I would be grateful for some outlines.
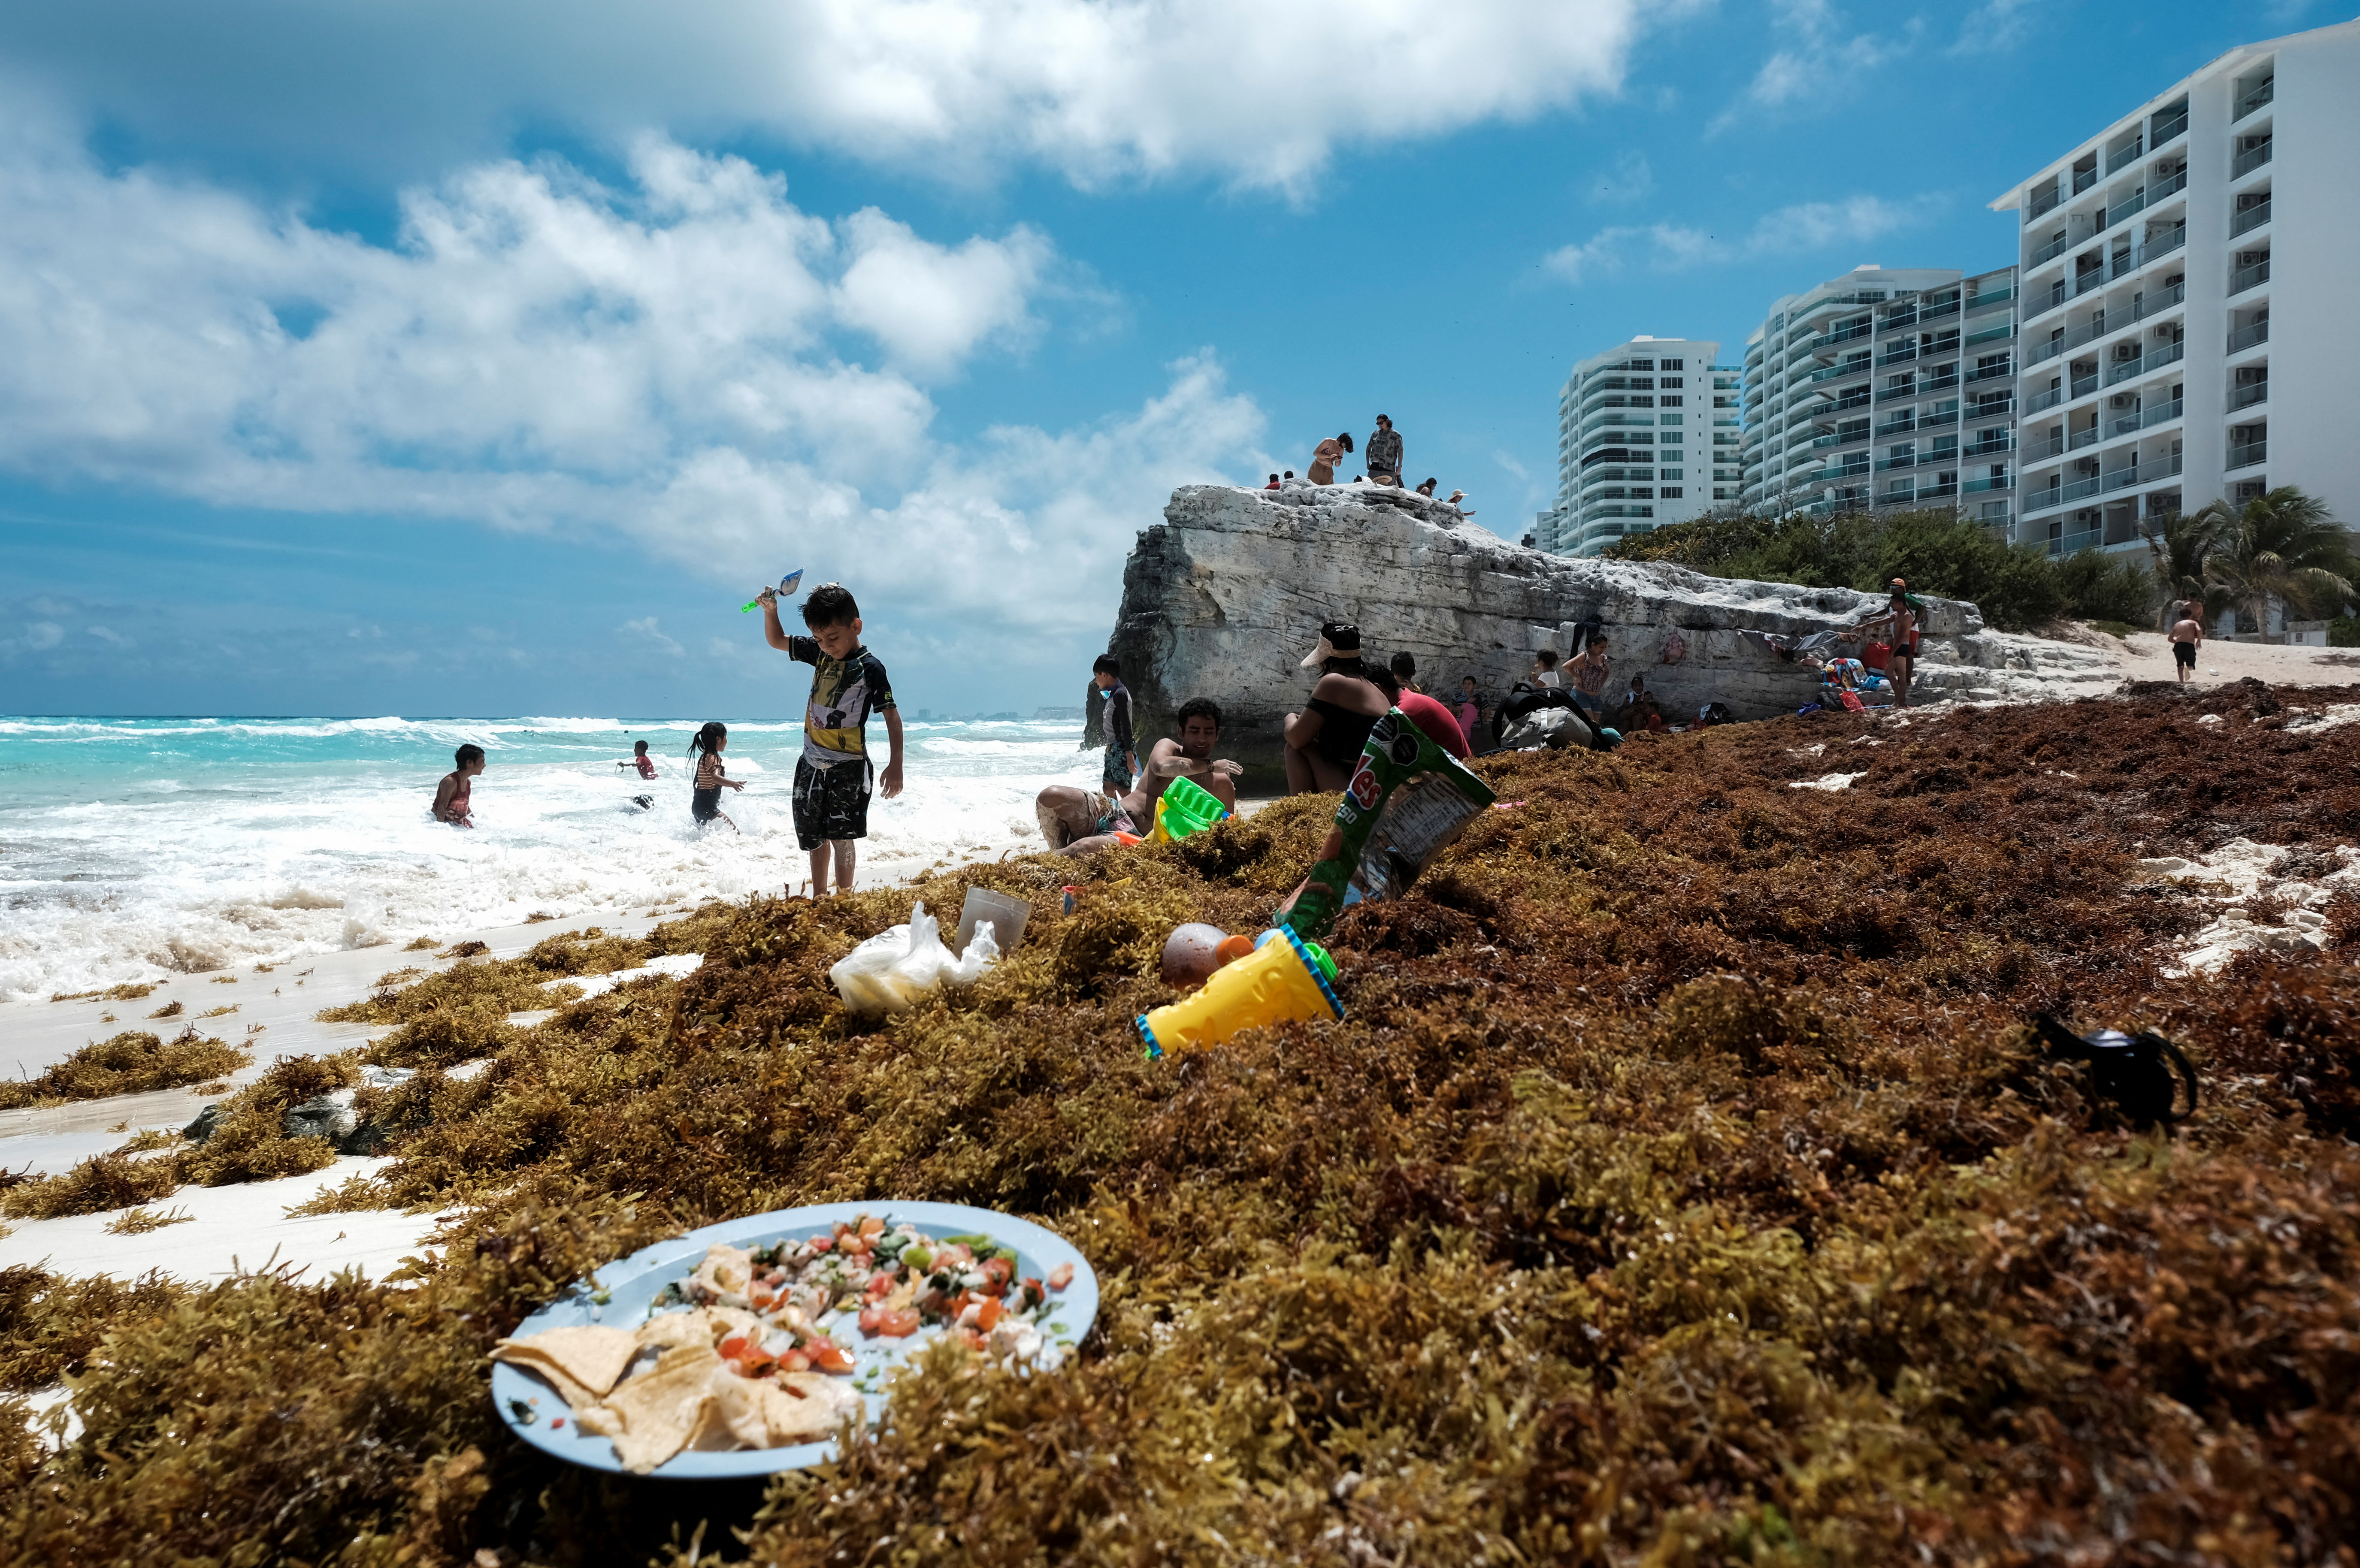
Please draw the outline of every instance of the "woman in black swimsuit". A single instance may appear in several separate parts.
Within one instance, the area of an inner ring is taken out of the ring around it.
[[[1352,624],[1323,623],[1318,648],[1300,662],[1305,669],[1317,665],[1323,671],[1303,713],[1286,714],[1284,724],[1285,768],[1290,794],[1340,791],[1350,779],[1371,729],[1392,707],[1383,694],[1367,679],[1360,657],[1360,633]]]

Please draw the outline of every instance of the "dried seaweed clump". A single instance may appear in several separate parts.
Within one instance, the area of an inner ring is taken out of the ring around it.
[[[0,1269],[0,1390],[24,1392],[42,1388],[82,1370],[86,1359],[112,1332],[137,1332],[184,1294],[184,1288],[151,1272],[127,1282],[107,1278],[71,1280],[30,1265]]]
[[[0,1109],[103,1098],[114,1095],[187,1086],[243,1069],[250,1063],[250,1056],[218,1039],[199,1036],[191,1027],[167,1043],[153,1032],[127,1031],[84,1046],[36,1079],[0,1083]]]
[[[1219,1049],[1144,1062],[1131,1016],[1168,997],[1154,960],[1175,919],[1251,931],[1304,867],[1331,801],[1290,801],[1185,844],[1076,863],[1014,860],[824,902],[766,898],[698,916],[695,974],[623,985],[501,1041],[486,1071],[362,1093],[395,1158],[358,1201],[465,1203],[439,1260],[380,1285],[258,1275],[198,1292],[87,1355],[75,1401],[84,1432],[0,1504],[7,1539],[27,1556],[390,1562],[675,1560],[752,1562],[1688,1563],[2344,1563],[2360,1533],[2360,1157],[2353,1073],[2360,972],[2347,953],[2242,954],[2218,980],[2173,973],[2205,907],[2130,873],[2141,856],[2203,852],[2232,835],[2324,850],[2360,840],[2360,783],[2343,751],[2248,700],[2209,726],[2197,705],[2159,695],[2047,707],[1773,723],[1481,764],[1514,810],[1484,813],[1399,904],[1354,911],[1333,933],[1346,1019],[1244,1031]],[[507,1438],[486,1398],[485,1349],[561,1284],[667,1230],[778,1205],[835,1200],[967,1202],[1035,1215],[1089,1254],[1106,1292],[1098,1333],[1056,1373],[1015,1378],[942,1352],[895,1390],[891,1421],[828,1470],[774,1482],[756,1519],[716,1492],[606,1486]],[[1026,943],[976,985],[884,1020],[847,1017],[825,969],[860,939],[979,885],[1033,899]],[[2205,1109],[2170,1140],[2118,1127],[2081,1068],[2047,1062],[2023,1027],[2038,1009],[2175,1037],[2206,1073]],[[1868,775],[1846,792],[1789,789],[1838,766]]]

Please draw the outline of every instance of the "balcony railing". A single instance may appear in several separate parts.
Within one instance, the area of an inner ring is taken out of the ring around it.
[[[1970,384],[2004,377],[2012,377],[2016,373],[2013,364],[2004,363],[2000,365],[1980,367],[1965,374],[1961,379],[1965,383]]]
[[[2251,266],[2236,269],[2232,273],[2227,292],[2233,296],[2256,287],[2268,280],[2270,276],[2270,259],[2266,258]]]
[[[1879,367],[1913,361],[1918,357],[1918,346],[1914,343],[1908,343],[1880,357],[1876,363]]]
[[[2101,209],[2093,221],[2093,232],[2101,233],[2145,208],[2147,203],[2147,191],[2142,187],[2118,202]]]
[[[2106,374],[2106,385],[2111,386],[2158,370],[2168,365],[2180,362],[2185,357],[2185,342],[2177,342],[2170,344],[2149,349],[2141,358],[2117,362],[2111,365]]]
[[[2232,117],[2233,124],[2274,101],[2274,77],[2267,79],[2236,102]]]
[[[1880,473],[1890,470],[1914,467],[1920,460],[1915,453],[1907,455],[1878,460],[1874,464],[1874,471]],[[1932,461],[1930,454],[1926,461]]]
[[[1923,307],[1918,313],[1918,321],[1928,321],[1939,319],[1957,312],[1960,309],[1961,301],[1954,296],[1950,299]]]
[[[2228,336],[2226,352],[2233,354],[2269,342],[2269,324],[2266,320],[2232,331]]]
[[[2158,121],[2151,127],[2148,142],[2150,150],[2158,149],[2186,131],[2189,116],[2184,106],[2174,117]]]
[[[2234,214],[2229,231],[2230,237],[2234,238],[2269,223],[2271,219],[2272,202],[2267,199]]]
[[[2274,138],[2234,157],[2232,163],[2232,179],[2240,178],[2273,161]]]
[[[2047,541],[2047,553],[2052,557],[2068,556],[2078,553],[2081,550],[2097,548],[2102,541],[2103,529],[2092,528],[2061,535]],[[2032,504],[2027,503],[2027,512],[2036,509]]]
[[[1894,434],[1907,432],[1917,428],[1916,410],[1904,410],[1886,421],[1876,426],[1874,431],[1875,438],[1880,440]]]
[[[2081,242],[2062,236],[2049,242],[2035,249],[2027,265],[2037,267],[2051,259]]]
[[[2267,403],[2268,387],[2267,380],[2233,387],[2229,407],[2232,411]]]
[[[1862,321],[1808,340],[1808,348],[1816,351],[1873,334],[1873,323]]]
[[[1918,428],[1923,430],[1955,423],[1959,420],[1959,411],[1953,404],[1921,414],[1918,420]]]
[[[2016,329],[2011,321],[1994,327],[1987,328],[1967,336],[1962,340],[1949,346],[1972,346],[2014,337]],[[1937,352],[1941,352],[1944,345],[1938,345]]]
[[[2005,491],[2014,487],[2014,476],[2001,475],[1965,481],[1958,487],[1961,494]]]
[[[2103,475],[2103,492],[2107,493],[2147,484],[2182,473],[2183,462],[2180,454],[2175,453],[2140,464],[2127,465]]]
[[[1872,357],[1864,354],[1842,365],[1816,371],[1808,378],[1810,385],[1868,374],[1874,369]]]
[[[2013,439],[2004,436],[1996,441],[1982,441],[1958,450],[1956,454],[1963,459],[2006,452],[2013,449],[2014,443]]]
[[[2162,256],[2180,248],[2185,243],[2185,222],[2159,235],[2151,236],[2147,244],[2136,251],[2127,249],[2116,251],[2112,259],[2109,278],[2119,278],[2144,267]]]
[[[2139,428],[2145,430],[2180,419],[2184,414],[2184,401],[2180,398],[2174,398],[2167,402],[2143,410],[2139,417]]]
[[[2095,184],[2099,177],[2094,162],[2089,169],[2076,169],[2072,171],[2070,183],[2071,194],[2077,196]]]
[[[2229,471],[2263,463],[2267,457],[2267,440],[2231,446],[2228,450],[2228,459],[2225,466]]]
[[[2058,205],[2061,198],[2057,185],[2052,182],[2041,190],[2033,192],[2027,205],[2024,222],[2027,224],[2037,221]]]
[[[2013,286],[2003,285],[1978,294],[1964,302],[1963,310],[1971,315],[2007,303],[2016,298],[2017,291]]]
[[[2125,147],[2108,156],[2105,172],[2110,176],[2137,161],[2144,154],[2145,149],[2143,141],[2136,140]]]

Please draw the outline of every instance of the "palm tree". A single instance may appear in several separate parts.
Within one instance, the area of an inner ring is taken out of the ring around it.
[[[2322,503],[2289,485],[2248,502],[2223,542],[2205,559],[2204,578],[2225,590],[2230,601],[2254,615],[2257,627],[2266,625],[2267,606],[2271,599],[2311,612],[2333,610],[2355,595],[2352,578],[2356,572],[2347,536]]]
[[[2223,502],[2216,500],[2191,516],[2173,511],[2157,525],[2143,521],[2140,531],[2149,548],[2152,567],[2162,600],[2158,609],[2158,627],[2165,630],[2175,617],[2174,605],[2189,599],[2202,602],[2208,621],[2228,605],[2227,592],[2216,586],[2209,589],[2204,577],[2208,560],[2237,525],[2237,515]]]

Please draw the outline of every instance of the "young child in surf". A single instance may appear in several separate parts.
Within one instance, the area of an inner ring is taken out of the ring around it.
[[[722,788],[743,790],[743,781],[727,779],[721,755],[727,746],[727,726],[716,721],[705,723],[690,744],[689,754],[696,759],[692,798],[692,814],[701,830],[717,817],[738,832],[734,821],[717,809]]]
[[[660,776],[650,754],[649,743],[643,739],[635,743],[633,757],[616,762],[617,768],[635,768],[641,779],[652,781]],[[633,802],[642,810],[651,809],[654,802],[651,795],[642,794],[632,797]]]
[[[481,746],[470,743],[460,746],[454,752],[455,769],[440,780],[432,810],[434,820],[463,828],[472,828],[471,805],[472,780],[486,769],[486,754]]]
[[[812,895],[817,898],[835,891],[849,891],[854,878],[858,841],[866,836],[868,807],[872,791],[890,800],[902,790],[904,743],[901,724],[885,668],[860,642],[862,624],[854,596],[839,583],[815,588],[800,607],[810,636],[789,636],[779,618],[776,591],[767,589],[760,594],[768,644],[814,668],[804,721],[804,744],[793,787],[793,814],[799,844],[811,857]],[[877,776],[866,749],[866,724],[871,713],[883,713],[890,749],[889,763]]]

